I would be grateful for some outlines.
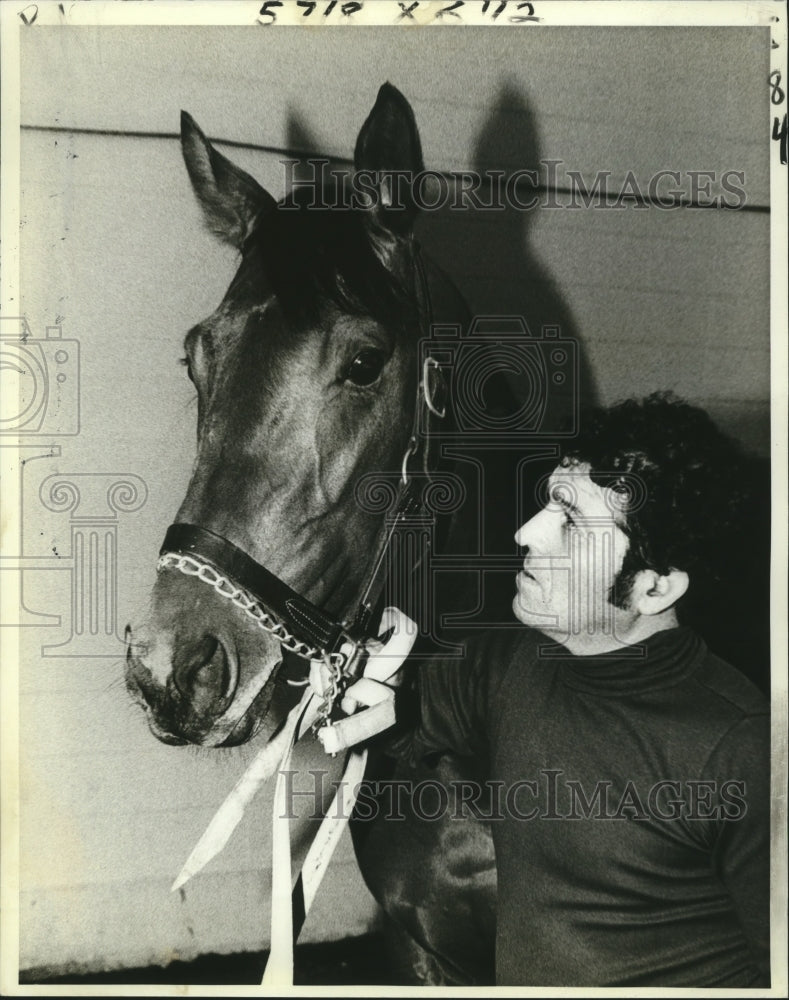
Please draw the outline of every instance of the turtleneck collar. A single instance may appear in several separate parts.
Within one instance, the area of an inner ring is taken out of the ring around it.
[[[681,626],[656,632],[642,642],[603,654],[590,656],[574,655],[558,644],[541,649],[542,654],[557,667],[560,679],[568,686],[589,693],[616,696],[673,686],[692,672],[706,653],[706,647],[702,639],[689,627]]]

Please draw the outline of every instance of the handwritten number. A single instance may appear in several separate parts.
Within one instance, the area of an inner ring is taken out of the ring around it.
[[[277,18],[276,9],[284,7],[284,0],[266,0],[260,8],[258,17],[259,23],[274,24]],[[526,0],[517,4],[516,10],[527,12],[521,15],[514,15],[508,19],[513,23],[520,23],[540,20],[534,13],[534,4]],[[482,7],[482,14],[487,14],[494,2],[498,4],[491,13],[492,19],[496,20],[506,11],[511,0],[484,0]],[[414,13],[420,5],[420,0],[399,0],[400,14],[397,20],[414,19]],[[465,6],[467,0],[454,0],[436,13],[437,20],[447,15],[459,19],[463,16],[456,12]],[[363,0],[345,0],[340,7],[343,16],[349,16],[362,10],[364,5]],[[302,9],[302,17],[311,17],[319,6],[319,0],[296,0],[296,6]],[[38,13],[37,5],[32,5],[25,11],[34,10],[32,17],[28,17],[24,11],[19,16],[27,23],[32,23]],[[328,17],[335,9],[339,0],[328,0],[322,16]]]
[[[276,20],[276,13],[270,8],[279,8],[283,6],[283,0],[267,0],[260,9],[258,19],[265,17],[271,18],[271,20],[263,23],[266,24],[273,24]]]
[[[458,19],[462,16],[456,13],[457,9],[464,6],[464,0],[455,0],[455,2],[450,6],[443,8],[437,12],[436,17],[441,19],[446,13]]]
[[[507,0],[501,0],[500,4],[492,16],[494,20],[498,18],[502,12],[507,8]],[[482,10],[482,14],[486,14],[490,6],[491,0],[484,0]]]
[[[22,11],[18,15],[25,25],[29,26],[34,23],[38,15],[38,6],[34,4],[27,7]]]
[[[259,19],[267,16],[270,20],[260,23],[273,24],[277,16],[273,9],[284,6],[283,0],[266,0],[259,12]],[[363,0],[345,0],[340,7],[342,14],[347,17],[358,12],[363,9]],[[296,0],[296,6],[303,9],[302,17],[310,17],[319,8],[319,0]],[[327,0],[323,14],[324,18],[330,16],[340,0]]]
[[[530,2],[521,2],[516,9],[520,11],[527,7],[528,13],[524,15],[514,15],[509,18],[510,23],[516,23],[539,22],[540,18],[535,15],[534,5]]]
[[[781,75],[780,71],[776,70],[770,74],[770,81],[772,88],[771,101],[774,105],[778,105],[783,102],[785,95],[780,86],[781,80]]]
[[[783,166],[787,164],[787,135],[789,128],[787,116],[785,112],[782,123],[777,116],[774,119],[773,124],[772,139],[779,142],[779,148],[780,162]]]

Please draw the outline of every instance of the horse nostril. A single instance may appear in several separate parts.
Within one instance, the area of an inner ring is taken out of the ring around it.
[[[173,667],[173,678],[177,689],[181,695],[190,701],[196,710],[217,709],[233,695],[233,673],[225,648],[216,636],[207,634],[195,643],[180,646],[175,653]]]

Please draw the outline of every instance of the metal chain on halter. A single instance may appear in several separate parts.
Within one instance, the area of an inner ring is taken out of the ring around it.
[[[342,663],[337,663],[327,655],[323,661],[327,669],[328,677],[328,685],[321,691],[322,702],[311,728],[314,733],[324,726],[331,725],[331,714],[335,704],[344,686],[343,681],[350,677],[347,669],[349,661],[342,654],[338,654],[342,659]]]
[[[190,555],[167,552],[161,555],[157,563],[157,571],[167,568],[173,568],[188,576],[195,576],[248,615],[261,629],[275,637],[279,642],[283,649],[307,660],[322,660],[329,668],[331,672],[342,671],[346,658],[344,654],[337,652],[329,654],[324,650],[309,645],[293,636],[287,629],[284,624],[263,609],[259,603],[244,589],[236,586],[228,577],[222,575],[209,563]]]

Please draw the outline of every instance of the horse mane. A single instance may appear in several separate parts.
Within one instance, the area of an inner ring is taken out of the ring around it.
[[[244,244],[243,259],[237,282],[263,273],[289,324],[297,328],[306,328],[320,322],[332,306],[346,313],[371,317],[397,335],[412,324],[415,313],[413,276],[387,267],[377,252],[368,214],[363,209],[348,207],[319,208],[320,190],[297,188],[274,208],[265,212]]]

